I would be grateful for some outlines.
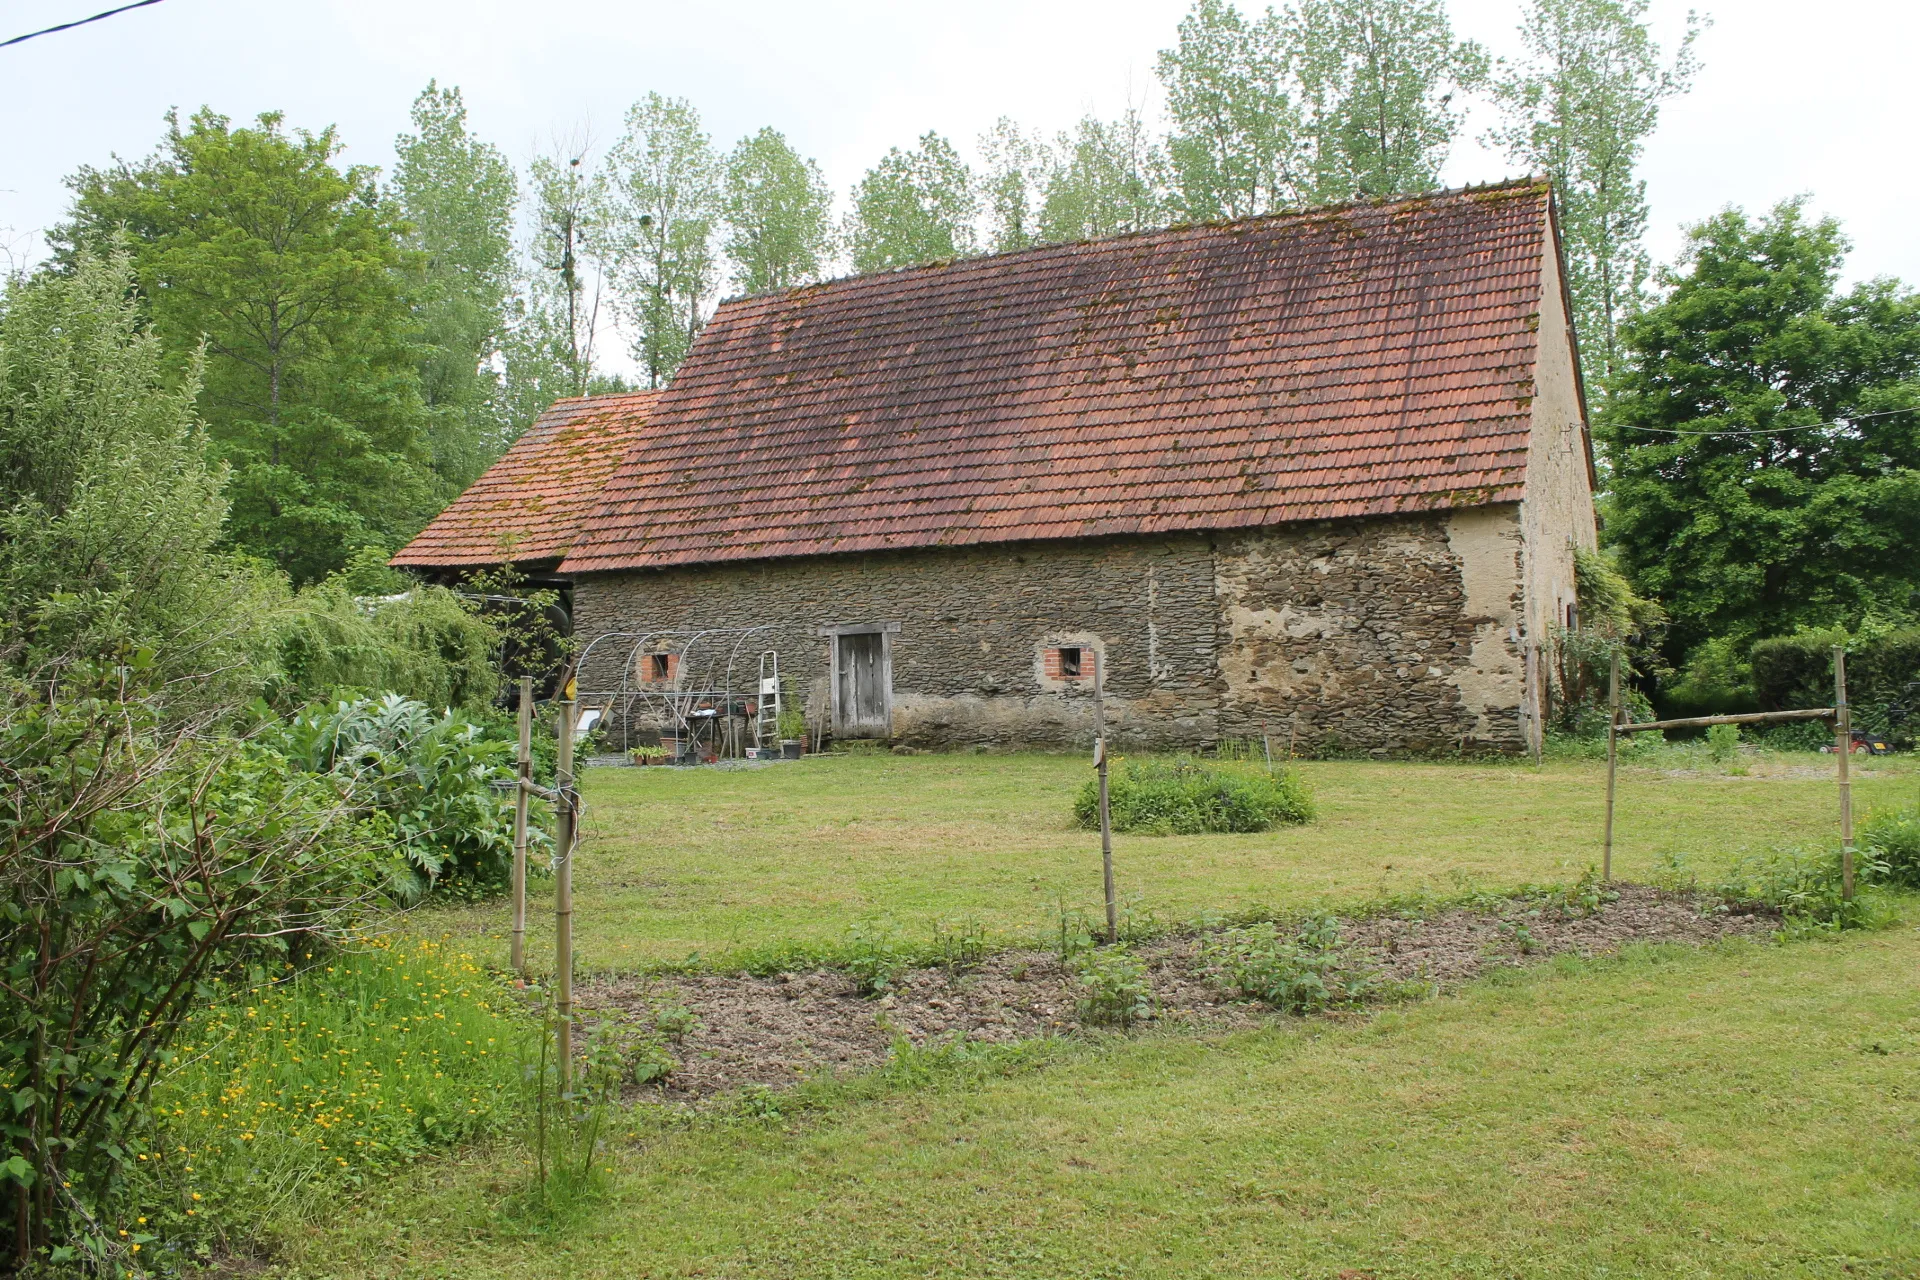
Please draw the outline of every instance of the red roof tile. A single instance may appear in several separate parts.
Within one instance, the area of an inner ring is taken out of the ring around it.
[[[659,391],[559,400],[536,420],[490,469],[389,562],[398,567],[459,567],[549,561],[563,557],[573,543],[584,519],[602,500],[604,484],[641,434]]]
[[[653,411],[646,447],[627,456],[561,569],[568,572],[1001,541],[1222,529],[1512,501],[1521,497],[1549,215],[1547,187],[1531,182],[1390,203],[1183,228],[872,275],[723,303]]]

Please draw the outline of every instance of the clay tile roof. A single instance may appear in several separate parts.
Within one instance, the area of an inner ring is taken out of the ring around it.
[[[553,561],[567,554],[584,519],[602,499],[605,482],[642,434],[659,391],[560,400],[540,416],[491,467],[389,562],[396,567],[458,567]]]
[[[1223,529],[1517,501],[1523,484],[1549,213],[1547,186],[1530,181],[1393,202],[1173,229],[877,274],[723,303],[656,406],[647,443],[621,465],[561,569],[571,572],[1004,541]]]

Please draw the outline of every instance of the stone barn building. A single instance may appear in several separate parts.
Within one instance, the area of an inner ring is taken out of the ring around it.
[[[1529,181],[1389,202],[1186,227],[899,270],[722,303],[670,385],[651,402],[556,569],[570,584],[579,641],[658,628],[772,625],[764,641],[835,733],[930,747],[1085,743],[1099,678],[1116,738],[1152,747],[1192,747],[1267,732],[1305,752],[1521,751],[1540,730],[1534,653],[1574,606],[1573,547],[1594,545],[1593,467],[1550,191]],[[579,680],[587,693],[672,675],[610,642],[591,648]]]

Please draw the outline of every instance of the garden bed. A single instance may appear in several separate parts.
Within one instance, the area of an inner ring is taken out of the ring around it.
[[[583,986],[575,997],[586,1015],[651,1029],[661,1008],[684,1007],[694,1015],[694,1027],[669,1048],[677,1064],[663,1086],[649,1087],[647,1096],[686,1100],[746,1086],[783,1087],[817,1076],[868,1069],[883,1064],[896,1037],[920,1046],[944,1037],[1003,1044],[1078,1030],[1075,982],[1056,954],[1048,951],[1008,951],[953,974],[942,968],[909,970],[883,996],[862,998],[847,974],[829,971],[761,977],[719,974],[597,979]],[[1779,926],[1777,916],[1703,910],[1704,903],[1641,886],[1620,884],[1617,898],[1589,914],[1562,913],[1533,899],[1515,898],[1496,908],[1455,908],[1417,915],[1382,915],[1342,921],[1341,934],[1360,963],[1376,967],[1388,983],[1426,983],[1443,992],[1495,967],[1525,965],[1565,952],[1600,956],[1633,942],[1701,944],[1729,936],[1763,936]],[[1162,1021],[1218,1029],[1257,1025],[1275,1016],[1267,1007],[1224,996],[1210,981],[1199,934],[1182,934],[1139,945]]]

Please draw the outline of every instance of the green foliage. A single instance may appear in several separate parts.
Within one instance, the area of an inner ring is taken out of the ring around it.
[[[1798,630],[1911,618],[1920,565],[1920,299],[1888,279],[1839,289],[1846,242],[1832,220],[1810,221],[1792,200],[1756,222],[1732,209],[1692,228],[1682,270],[1668,276],[1669,296],[1621,329],[1629,360],[1601,426],[1614,480],[1608,536],[1637,589],[1659,598],[1672,617],[1666,650],[1676,664],[1713,637],[1728,637],[1736,647]]]
[[[1216,933],[1203,941],[1202,954],[1221,990],[1237,998],[1257,1000],[1283,1012],[1304,1014],[1330,1007],[1348,1007],[1364,1002],[1378,990],[1374,972],[1355,963],[1348,949],[1340,942],[1338,921],[1331,917],[1310,917],[1290,936],[1268,921]]]
[[[392,546],[410,536],[452,491],[434,473],[404,277],[419,264],[404,246],[401,212],[378,192],[372,168],[334,166],[341,145],[332,131],[286,133],[278,113],[263,114],[254,127],[233,128],[227,118],[203,109],[183,129],[172,115],[160,151],[143,162],[77,173],[72,221],[55,234],[68,263],[130,235],[142,299],[180,376],[191,379],[204,336],[205,364],[197,400],[214,446],[231,467],[229,538],[237,547],[275,562],[301,584],[340,567],[350,549],[370,543]]]
[[[1889,874],[1875,855],[1863,850],[1856,850],[1856,895],[1845,899],[1840,850],[1784,850],[1740,860],[1714,892],[1730,908],[1775,910],[1783,917],[1791,933],[1813,933],[1885,927],[1895,917],[1891,906],[1878,896],[1859,887],[1885,881]]]
[[[1737,758],[1741,735],[1739,726],[1732,723],[1710,726],[1707,735],[1709,752],[1714,762],[1722,764],[1730,764]]]
[[[1128,1026],[1155,1016],[1156,1004],[1148,979],[1146,964],[1123,944],[1082,952],[1071,964],[1076,990],[1076,1013],[1081,1022],[1092,1025]]]
[[[436,889],[475,892],[495,891],[506,884],[511,871],[513,799],[505,784],[513,778],[513,743],[488,736],[484,728],[454,711],[438,713],[424,704],[389,693],[378,700],[362,699],[306,708],[269,737],[292,767],[345,780],[357,807],[406,863],[394,869],[393,889],[402,899],[414,900]],[[542,846],[546,841],[544,818],[530,821],[529,839]]]
[[[11,283],[0,296],[0,664],[24,673],[79,657],[146,652],[154,670],[148,687],[163,691],[170,705],[214,705],[250,694],[254,664],[268,646],[262,623],[272,616],[282,590],[256,567],[217,552],[226,510],[220,470],[206,463],[207,443],[195,413],[197,365],[189,365],[177,387],[168,385],[161,342],[139,318],[130,257],[76,254],[70,273]]]
[[[1109,779],[1109,814],[1114,831],[1162,834],[1264,831],[1279,823],[1304,823],[1313,817],[1313,803],[1304,779],[1294,771],[1239,768],[1181,758],[1173,760],[1119,760]],[[1089,779],[1077,794],[1074,807],[1076,821],[1085,829],[1099,828],[1097,779]]]
[[[1920,629],[1906,628],[1848,633],[1836,630],[1816,630],[1758,642],[1751,650],[1752,686],[1761,707],[1768,710],[1831,706],[1834,698],[1833,646],[1846,646],[1848,694],[1854,727],[1886,734],[1901,745],[1911,745],[1920,726]],[[1829,726],[1814,725],[1812,729],[1829,741],[1833,735]]]
[[[502,419],[502,383],[493,363],[502,341],[513,284],[513,214],[518,192],[514,170],[498,148],[474,138],[467,130],[466,109],[459,89],[430,83],[412,105],[413,132],[397,138],[393,193],[408,224],[403,239],[416,256],[418,274],[412,287],[420,384],[435,472],[455,491],[472,483],[509,442],[511,429]]]
[[[207,1262],[215,1252],[246,1247],[269,1221],[297,1220],[324,1211],[334,1200],[428,1152],[514,1128],[521,1116],[521,1065],[537,1029],[469,956],[442,942],[359,939],[310,967],[220,992],[190,1017],[152,1092],[151,1119],[129,1141],[131,1180],[107,1225],[145,1223],[153,1255]]]
[[[492,706],[501,682],[495,659],[501,640],[498,629],[445,587],[417,586],[393,596],[371,597],[354,593],[351,572],[300,592],[278,621],[278,701],[283,707],[331,697],[343,692],[392,692],[433,706],[480,714]]]
[[[886,993],[910,966],[912,958],[893,927],[885,922],[861,921],[849,927],[839,958],[839,965],[853,978],[856,993],[864,997],[872,997]]]
[[[1040,159],[1040,180],[1043,192],[1038,212],[1038,238],[1053,243],[1148,230],[1165,222],[1165,205],[1154,174],[1166,164],[1140,113],[1130,108],[1118,120],[1106,121],[1090,115],[1082,118],[1071,133],[1062,132]]]
[[[1647,218],[1645,183],[1637,174],[1645,144],[1657,125],[1661,102],[1686,91],[1698,66],[1692,47],[1704,23],[1690,14],[1672,60],[1666,63],[1646,24],[1647,0],[1529,0],[1520,28],[1524,57],[1502,67],[1493,84],[1503,120],[1490,139],[1529,172],[1547,174],[1554,186],[1576,328],[1589,391],[1606,391],[1621,364],[1617,328],[1644,305],[1651,264],[1642,244]]]
[[[0,1130],[19,1163],[4,1166],[18,1206],[7,1218],[28,1230],[20,1249],[85,1246],[96,1259],[120,1257],[125,1244],[101,1227],[101,1216],[119,1198],[150,1085],[207,985],[264,967],[268,972],[350,928],[363,906],[377,898],[388,856],[380,846],[384,828],[360,815],[340,779],[306,774],[266,743],[223,740],[205,732],[219,710],[174,714],[152,663],[138,655],[127,667],[69,663],[51,683],[8,678],[0,697],[0,983],[0,1083],[11,1103]]]
[[[831,193],[817,163],[800,156],[781,133],[769,127],[740,142],[725,160],[722,206],[726,232],[724,250],[734,265],[736,286],[749,293],[781,290],[816,280],[832,250]]]
[[[1318,202],[1385,197],[1431,190],[1465,116],[1465,95],[1479,86],[1487,72],[1487,54],[1473,42],[1456,42],[1443,0],[1301,0],[1289,13],[1286,28],[1305,132],[1312,146],[1312,199]]]
[[[1909,889],[1920,889],[1920,805],[1911,805],[1903,808],[1874,813],[1862,827],[1858,839],[1859,846],[1866,851],[1875,869],[1876,881]]]
[[[1302,171],[1298,104],[1288,95],[1283,21],[1270,11],[1263,21],[1250,22],[1225,0],[1199,0],[1179,25],[1176,47],[1160,52],[1156,69],[1165,91],[1171,129],[1166,143],[1170,201],[1177,216],[1190,222],[1265,213],[1303,196],[1296,175]]]
[[[624,134],[607,156],[605,179],[606,204],[598,217],[599,252],[609,265],[618,304],[634,335],[631,354],[646,374],[648,386],[667,383],[701,327],[702,308],[714,291],[718,274],[711,247],[712,232],[721,210],[721,164],[694,108],[686,101],[651,93],[627,111]]]
[[[978,209],[972,174],[950,142],[938,134],[929,131],[909,153],[894,147],[857,185],[852,194],[853,208],[847,219],[844,237],[855,271],[870,272],[963,256],[974,251],[972,223]]]

